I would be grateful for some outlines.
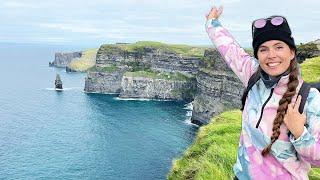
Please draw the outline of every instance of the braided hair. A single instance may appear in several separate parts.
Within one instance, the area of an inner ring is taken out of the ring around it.
[[[280,126],[282,125],[284,116],[285,116],[288,106],[291,102],[292,97],[296,94],[296,89],[299,83],[298,78],[299,71],[296,56],[295,58],[291,60],[289,68],[290,75],[289,76],[289,81],[287,85],[288,89],[287,90],[284,94],[282,98],[279,102],[279,108],[278,106],[276,117],[273,123],[273,127],[272,131],[273,131],[271,138],[271,143],[262,151],[262,155],[265,156],[270,152],[272,144],[277,140],[280,135]],[[242,105],[241,109],[243,112],[246,99],[247,96],[250,89],[246,88],[242,96]],[[259,76],[259,75],[262,70],[260,66],[259,66],[257,70],[252,76]]]
[[[253,21],[252,26],[252,36],[253,40],[252,44],[254,51],[254,55],[258,60],[257,53],[260,45],[269,40],[279,40],[285,42],[295,53],[295,57],[291,60],[289,68],[290,75],[289,76],[289,81],[287,85],[287,89],[283,96],[279,101],[279,105],[275,119],[273,123],[271,142],[268,146],[263,149],[262,154],[264,157],[269,153],[274,142],[279,138],[280,132],[280,126],[282,125],[284,117],[288,108],[288,106],[291,102],[292,97],[296,94],[296,89],[299,83],[298,78],[299,71],[297,61],[297,49],[295,45],[291,30],[287,21],[285,17],[276,15],[275,16],[271,16],[267,18],[263,18],[266,24],[261,27],[257,27],[260,19]],[[279,25],[274,25],[271,21],[275,18],[283,20]],[[249,90],[246,90],[242,99],[242,103],[243,105],[241,109],[243,110],[245,101]],[[252,76],[256,76],[262,68],[259,65],[258,71]]]
[[[296,57],[295,58],[291,60],[289,68],[290,73],[289,77],[289,81],[287,85],[287,90],[282,97],[279,102],[279,105],[275,119],[273,123],[271,142],[268,146],[263,149],[262,154],[264,156],[265,156],[269,153],[274,142],[279,138],[280,132],[280,126],[282,125],[284,117],[288,108],[288,106],[291,102],[292,97],[296,94],[296,89],[299,83],[298,78],[299,71],[297,62]]]

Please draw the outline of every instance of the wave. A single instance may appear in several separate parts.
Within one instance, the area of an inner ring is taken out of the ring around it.
[[[187,117],[191,117],[192,115],[192,111],[187,111],[186,114]]]
[[[184,122],[185,123],[188,125],[197,126],[197,127],[200,126],[191,122],[191,117],[187,117]]]
[[[185,104],[183,109],[189,110],[193,110],[193,106],[192,102]]]

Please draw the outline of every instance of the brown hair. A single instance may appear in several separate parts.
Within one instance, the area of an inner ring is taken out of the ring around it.
[[[291,102],[292,97],[296,94],[296,89],[299,83],[298,79],[298,75],[299,73],[297,61],[295,55],[295,58],[291,60],[289,68],[290,73],[289,77],[289,81],[287,85],[288,88],[279,102],[279,105],[275,119],[273,123],[273,129],[272,127],[273,132],[271,138],[271,142],[268,146],[263,149],[262,154],[264,156],[266,156],[270,151],[273,144],[278,138],[280,134],[280,127],[283,122],[283,119],[285,115],[288,108],[288,106]]]

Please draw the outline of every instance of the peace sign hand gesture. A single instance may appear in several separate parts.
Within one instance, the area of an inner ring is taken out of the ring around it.
[[[299,95],[295,103],[293,103],[293,102],[288,105],[288,108],[283,120],[285,125],[286,125],[290,132],[294,135],[295,139],[299,138],[302,134],[304,130],[304,125],[306,122],[306,117],[305,113],[300,114],[299,109],[299,108],[301,101],[301,95]]]
[[[213,6],[208,14],[206,14],[206,18],[207,20],[211,19],[215,19],[219,18],[219,17],[222,13],[223,12],[223,8],[221,5],[218,10],[215,6]]]

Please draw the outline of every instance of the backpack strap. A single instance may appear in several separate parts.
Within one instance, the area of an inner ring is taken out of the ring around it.
[[[311,85],[305,82],[304,81],[299,91],[298,95],[301,95],[302,99],[301,97],[301,102],[299,107],[299,111],[302,115],[306,101],[311,87]]]
[[[312,88],[316,88],[319,92],[320,90],[320,82],[316,82],[318,83],[310,83],[310,85]]]
[[[301,101],[299,108],[299,111],[302,115],[304,108],[304,107],[306,103],[307,98],[311,87],[318,89],[319,92],[320,90],[320,83],[308,84],[310,83],[303,82],[303,83],[298,93],[299,96],[300,94],[302,98]],[[254,85],[260,78],[260,75],[258,71],[251,76],[248,82],[248,84],[243,94],[242,99],[242,106],[241,110],[243,110],[248,93]]]
[[[253,74],[250,78],[248,82],[247,88],[246,88],[249,92],[251,89],[254,85],[260,78],[260,74],[257,72]]]
[[[248,84],[245,90],[244,91],[244,92],[241,99],[242,103],[242,105],[241,110],[245,109],[244,108],[245,103],[248,93],[254,85],[260,78],[260,74],[258,69],[249,79]]]

